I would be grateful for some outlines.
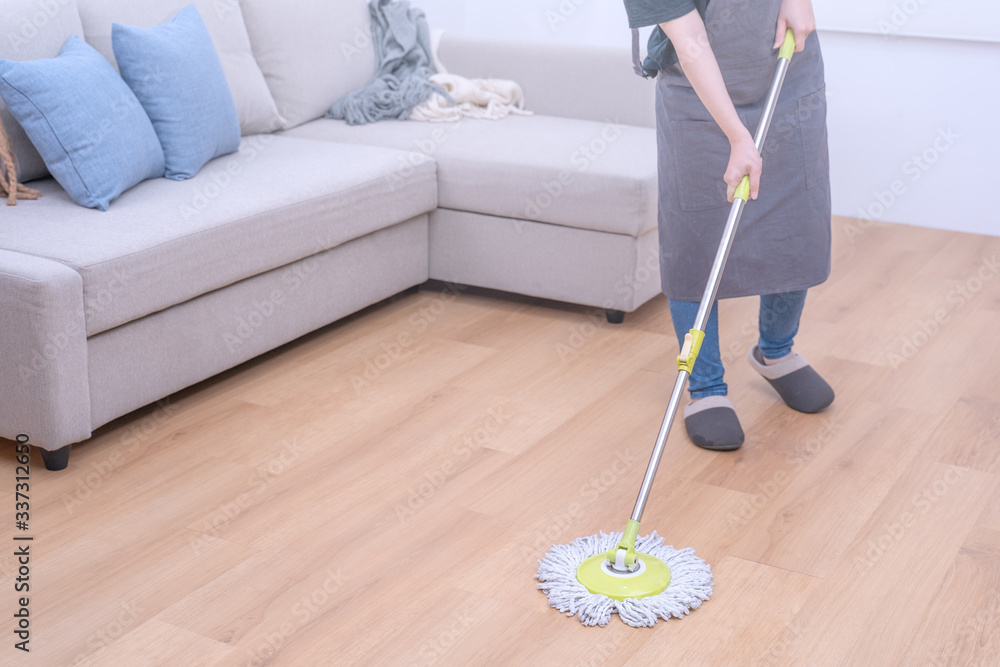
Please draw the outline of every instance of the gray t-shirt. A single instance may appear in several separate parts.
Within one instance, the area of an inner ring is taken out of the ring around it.
[[[678,18],[696,9],[695,0],[624,0],[626,11],[628,15],[630,28],[637,28],[655,25]]]

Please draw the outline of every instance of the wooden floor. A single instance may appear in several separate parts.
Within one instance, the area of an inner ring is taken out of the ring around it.
[[[806,665],[998,665],[1000,653],[1000,238],[836,219],[833,278],[810,294],[797,347],[835,387],[838,400],[822,415],[802,415],[785,408],[743,358],[755,338],[756,299],[731,300],[722,305],[722,336],[731,394],[748,436],[735,454],[698,450],[675,428],[643,521],[677,547],[691,546],[712,565],[716,583],[713,598],[686,618],[643,629],[626,628],[615,616],[606,628],[587,628],[549,608],[532,575],[549,545],[625,526],[673,382],[676,347],[664,298],[656,298],[616,327],[591,310],[436,285],[393,299],[111,425],[74,450],[69,470],[49,474],[35,455],[32,467],[31,656],[12,649],[16,564],[9,545],[0,559],[0,609],[5,617],[1,664],[38,665]],[[3,535],[12,536],[14,455],[8,443],[0,460]]]

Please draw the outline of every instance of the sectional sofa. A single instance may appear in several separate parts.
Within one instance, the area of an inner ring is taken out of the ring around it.
[[[375,69],[367,7],[363,0],[196,0],[220,58],[244,133],[240,151],[211,161],[189,180],[150,179],[125,192],[105,213],[76,205],[47,173],[44,163],[6,109],[0,109],[17,151],[20,177],[43,192],[43,198],[0,210],[0,436],[9,439],[27,433],[51,470],[66,467],[71,447],[108,422],[411,287],[436,279],[603,308],[614,322],[659,292],[652,84],[632,75],[627,51],[443,37],[439,56],[448,69],[464,76],[510,78],[522,84],[532,116],[444,124],[392,121],[354,127],[323,116],[334,101],[366,83]],[[27,60],[52,57],[76,33],[113,62],[111,22],[146,27],[161,24],[189,2],[185,0],[5,0],[0,17],[0,59]]]

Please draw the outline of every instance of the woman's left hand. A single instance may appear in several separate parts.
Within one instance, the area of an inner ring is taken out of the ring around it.
[[[784,42],[786,30],[790,28],[793,32],[795,43],[795,52],[803,51],[807,36],[816,30],[816,24],[811,0],[783,0],[779,12],[775,42],[773,48],[778,49]]]

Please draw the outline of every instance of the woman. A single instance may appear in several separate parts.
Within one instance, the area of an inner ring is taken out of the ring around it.
[[[659,224],[662,282],[679,342],[692,326],[736,186],[748,174],[754,203],[745,208],[719,292],[719,299],[760,294],[759,341],[747,354],[751,365],[771,383],[788,406],[803,412],[818,412],[833,402],[834,391],[792,348],[808,288],[826,281],[830,270],[830,197],[823,64],[810,0],[624,0],[631,28],[657,25],[649,41],[649,56],[641,67],[648,75],[657,74],[657,127],[659,162]],[[717,303],[711,313],[705,339],[689,384],[691,401],[684,410],[687,433],[697,445],[711,450],[737,450],[745,436],[727,392],[719,347]],[[761,158],[749,130],[756,128],[776,64],[776,49],[782,44],[787,27],[794,32],[796,47]]]

